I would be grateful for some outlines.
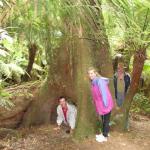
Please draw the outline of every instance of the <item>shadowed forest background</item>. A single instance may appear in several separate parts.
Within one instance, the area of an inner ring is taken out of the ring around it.
[[[12,150],[27,149],[48,149],[66,149],[83,149],[96,150],[101,148],[103,150],[120,148],[124,150],[128,149],[137,150],[147,150],[150,145],[150,53],[150,0],[52,0],[0,0],[0,149],[7,149]],[[90,66],[95,67],[101,75],[110,79],[109,85],[115,102],[113,79],[115,73],[119,62],[124,63],[125,71],[129,73],[131,77],[131,83],[123,105],[120,109],[114,108],[111,120],[111,135],[108,144],[101,144],[94,142],[94,135],[100,129],[92,102],[89,80],[87,76],[87,71]],[[56,121],[56,107],[58,104],[58,97],[64,95],[71,101],[77,105],[78,113],[76,128],[72,136],[68,135],[62,131],[58,133],[52,131]]]

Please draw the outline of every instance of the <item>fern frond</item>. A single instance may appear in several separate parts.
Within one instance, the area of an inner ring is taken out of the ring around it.
[[[13,63],[9,63],[11,64],[7,64],[7,65],[12,73],[12,74],[16,73],[20,75],[23,75],[24,74],[24,70],[20,67],[17,65]]]
[[[9,110],[13,107],[15,106],[11,101],[2,97],[0,97],[0,106],[5,108],[5,109]]]
[[[11,76],[11,72],[7,64],[6,64],[2,61],[0,61],[0,76],[4,75],[5,77],[10,78],[11,78],[12,74]]]
[[[5,109],[9,110],[16,105],[12,104],[14,103],[9,100],[9,99],[11,96],[12,95],[2,89],[1,85],[0,87],[0,107],[4,107]]]
[[[10,54],[2,49],[0,49],[0,56],[6,57],[6,56]]]

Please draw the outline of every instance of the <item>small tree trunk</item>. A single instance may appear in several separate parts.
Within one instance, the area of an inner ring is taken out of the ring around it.
[[[140,79],[144,64],[146,56],[146,49],[144,48],[145,49],[141,49],[136,52],[134,56],[133,66],[132,77],[130,88],[128,93],[125,99],[124,104],[122,108],[123,117],[120,121],[120,126],[123,130],[127,130],[128,128],[129,117],[129,113],[132,101],[133,101],[133,98],[137,91]]]
[[[29,47],[28,51],[29,49],[29,58],[28,65],[26,70],[26,74],[23,76],[23,80],[26,81],[28,81],[31,75],[31,72],[35,58],[37,50],[37,45],[33,43],[34,44],[30,43],[28,47]]]

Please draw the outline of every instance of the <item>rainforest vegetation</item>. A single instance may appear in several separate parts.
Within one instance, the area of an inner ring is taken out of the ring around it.
[[[101,148],[107,150],[112,146],[112,150],[118,145],[117,141],[120,137],[120,149],[147,149],[150,145],[149,127],[150,119],[150,21],[150,0],[51,0],[0,0],[0,136],[0,149],[34,149],[66,149],[93,149],[97,150],[99,146],[93,139],[93,135],[100,129],[97,117],[92,102],[89,81],[87,74],[88,68],[92,66],[97,69],[101,75],[110,79],[109,86],[115,102],[115,95],[113,83],[113,78],[119,62],[123,63],[125,71],[131,75],[131,83],[125,98],[123,106],[119,109],[114,107],[110,124],[112,131],[112,138],[110,135],[110,141],[106,147],[101,146]],[[72,136],[63,137],[64,133],[55,133],[52,129],[56,121],[56,108],[58,104],[58,97],[63,95],[71,100],[77,107],[78,112],[76,128]],[[138,141],[139,136],[146,138],[144,147],[137,147],[144,141]],[[40,143],[43,135],[43,144],[39,145],[34,143]],[[79,144],[73,140],[81,140]],[[130,144],[129,139],[135,140]],[[142,132],[139,131],[143,127]]]

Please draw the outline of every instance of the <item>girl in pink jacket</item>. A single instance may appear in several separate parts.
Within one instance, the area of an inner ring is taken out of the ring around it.
[[[90,80],[91,80],[91,89],[93,100],[97,114],[101,116],[102,118],[102,124],[103,128],[102,130],[102,134],[98,135],[96,135],[96,141],[101,142],[107,141],[107,139],[109,131],[109,126],[111,111],[113,107],[113,100],[108,86],[109,80],[108,78],[105,78],[99,75],[94,68],[90,68],[88,71],[88,75]]]

